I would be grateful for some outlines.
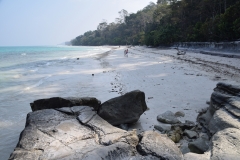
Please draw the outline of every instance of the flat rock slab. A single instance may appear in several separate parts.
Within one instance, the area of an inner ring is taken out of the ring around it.
[[[183,156],[179,149],[175,144],[174,142],[169,139],[166,135],[157,133],[158,132],[152,131],[146,131],[142,134],[142,138],[140,142],[137,147],[139,152],[140,152],[144,155],[151,155],[159,158],[159,159],[178,160],[182,160],[183,158]]]
[[[98,109],[101,103],[102,102],[93,97],[69,97],[65,98],[57,97],[51,97],[53,98],[42,99],[36,100],[30,104],[32,111],[35,111],[45,109],[52,109],[65,107],[80,106],[90,106],[94,108],[95,110],[99,110]]]
[[[133,123],[137,122],[140,117],[144,112],[147,108],[145,100],[145,96],[144,92],[137,90],[126,93],[125,95],[124,95],[111,99],[107,101],[102,104],[101,105],[98,111],[98,115],[108,122],[113,125],[117,125],[124,124]]]
[[[172,124],[181,123],[176,117],[174,113],[170,111],[168,111],[164,113],[157,116],[157,120],[163,123]]]
[[[225,129],[216,133],[212,138],[212,152],[211,159],[215,160],[239,160],[240,156],[240,130],[235,128],[228,128],[226,129]]]
[[[137,155],[136,146],[138,143],[138,136],[136,135],[136,131],[130,131],[128,132],[115,127],[111,125],[96,114],[92,107],[84,106],[74,106],[76,107],[63,108],[61,111],[52,109],[46,109],[32,112],[27,115],[26,126],[20,135],[19,142],[9,159],[111,159],[112,156],[115,159],[121,159],[133,157]]]

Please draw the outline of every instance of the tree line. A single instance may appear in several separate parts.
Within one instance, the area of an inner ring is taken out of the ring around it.
[[[108,24],[106,20],[104,20],[99,24],[96,30],[86,32],[70,41],[72,45],[85,45],[89,46],[108,45],[146,45],[151,46],[170,45],[175,42],[201,42],[208,41],[212,42],[227,41],[232,41],[240,39],[240,0],[158,0],[156,4],[151,2],[144,8],[136,13],[129,13],[124,9],[118,12],[120,16],[113,22]]]

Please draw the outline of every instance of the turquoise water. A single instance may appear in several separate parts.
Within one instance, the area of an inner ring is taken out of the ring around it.
[[[92,70],[97,68],[97,62],[93,59],[96,55],[107,51],[110,48],[98,47],[84,47],[62,46],[32,46],[30,47],[0,47],[0,123],[0,159],[7,159],[17,144],[20,132],[23,130],[25,123],[27,113],[31,112],[29,103],[37,99],[44,98],[49,98],[53,96],[72,96],[81,95],[81,94],[76,86],[81,80],[83,85],[86,80],[85,75],[86,70],[93,68]]]

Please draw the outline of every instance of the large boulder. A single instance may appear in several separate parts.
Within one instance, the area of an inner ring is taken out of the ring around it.
[[[102,102],[93,97],[70,97],[66,98],[56,97],[51,97],[53,98],[42,99],[36,100],[30,104],[32,111],[35,111],[45,109],[52,109],[64,107],[80,106],[84,106],[84,105],[93,107],[97,111],[101,103]]]
[[[183,158],[183,156],[181,152],[174,142],[171,141],[167,136],[163,134],[159,134],[158,132],[152,131],[146,131],[142,133],[140,142],[137,147],[138,151],[143,155],[150,155],[160,158],[158,159],[177,160],[182,160]]]
[[[211,159],[216,160],[239,160],[240,156],[240,130],[238,129],[232,128],[229,128],[225,129],[216,133],[212,138],[211,144],[212,143]]]
[[[145,100],[145,96],[144,92],[137,90],[135,90],[118,97],[110,99],[102,104],[101,105],[98,111],[98,115],[111,124],[114,125],[126,124],[131,123],[137,122],[141,115],[147,108]]]

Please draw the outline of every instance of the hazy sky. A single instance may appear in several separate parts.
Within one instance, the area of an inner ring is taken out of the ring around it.
[[[10,46],[33,45],[55,45],[70,40],[83,33],[90,30],[95,30],[102,19],[106,19],[108,23],[113,22],[119,16],[117,12],[125,8],[130,13],[134,13],[148,5],[151,0],[0,0],[0,46]]]

